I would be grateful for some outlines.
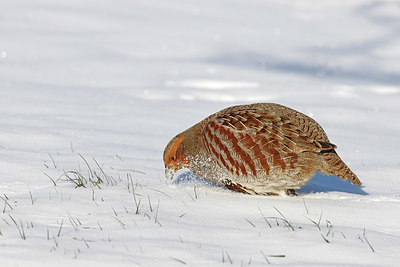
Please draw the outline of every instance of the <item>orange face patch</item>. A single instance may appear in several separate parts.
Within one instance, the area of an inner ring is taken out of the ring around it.
[[[164,152],[164,159],[165,167],[167,167],[171,169],[176,170],[187,167],[189,166],[189,162],[184,152],[184,146],[182,143],[182,136],[178,136],[172,139],[167,146]]]

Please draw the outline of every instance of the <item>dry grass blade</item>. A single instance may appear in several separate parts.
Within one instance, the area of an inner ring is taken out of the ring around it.
[[[71,216],[69,212],[67,210],[68,218],[72,226],[77,233],[79,230],[79,226],[75,219]]]
[[[113,207],[111,206],[112,209],[116,217],[118,217],[118,215]]]
[[[225,263],[225,254],[230,264],[233,264],[233,262],[228,252],[223,247],[222,250],[222,262]]]
[[[98,221],[97,223],[98,225],[100,230],[102,231],[103,229],[99,223]]]
[[[159,224],[160,227],[162,227],[161,223],[158,221],[158,214],[159,208],[160,200],[158,200],[156,211],[155,219],[155,223]]]
[[[136,204],[136,209],[135,214],[139,214],[139,212],[141,201],[141,197],[138,202]]]
[[[125,229],[126,226],[127,225],[118,218],[113,216],[111,217],[118,221],[123,229]]]
[[[64,220],[63,218],[58,232],[57,237],[60,237],[61,231],[63,226],[63,222]]]
[[[264,258],[268,264],[271,264],[269,260],[263,251],[262,250],[260,251]]]
[[[7,200],[8,200],[8,198],[4,198],[0,196],[0,197],[5,203],[4,210],[3,208],[3,213],[5,213],[7,205],[11,210],[13,210],[12,206],[9,204]]]
[[[9,213],[8,215],[16,226],[20,236],[23,240],[26,240],[26,238],[23,226],[22,221],[20,221],[21,229],[20,228],[17,223],[14,219]]]
[[[58,243],[55,237],[53,235],[53,239],[55,243],[55,246],[58,247]]]
[[[34,200],[31,192],[29,189],[29,192],[31,200],[32,206],[34,204]]]
[[[106,180],[108,184],[114,185],[113,186],[117,184],[116,180],[111,176],[109,176],[105,173],[103,169],[94,157],[93,159],[94,161],[101,172]]]
[[[151,212],[153,212],[153,210],[150,199],[149,194],[148,196],[148,200],[150,211]]]
[[[172,199],[172,197],[164,192],[160,190],[149,187],[146,187],[149,189],[162,194],[166,196],[171,199]]]
[[[275,207],[273,208],[280,214],[282,218],[276,217],[270,217],[268,218],[273,218],[281,221],[284,222],[285,225],[293,231],[295,231],[295,230],[290,221]]]
[[[53,182],[54,186],[58,186],[57,185],[53,178],[48,175],[49,174],[43,173]]]
[[[251,222],[251,221],[246,218],[245,219],[246,221],[255,228],[256,228],[255,224]]]
[[[174,257],[169,257],[172,259],[182,264],[186,265],[186,261],[185,263],[184,261]]]
[[[185,188],[184,190],[189,196],[192,200],[194,203],[195,201],[195,200],[191,195]]]
[[[306,218],[312,222],[318,229],[320,231],[321,231],[320,224],[322,216],[322,212],[321,212],[318,222],[315,221],[305,216],[305,218]]]
[[[198,198],[196,188],[196,186],[195,185],[193,189],[194,189],[195,200],[196,199]]]
[[[61,176],[66,178],[64,180],[72,182],[74,185],[75,183],[75,188],[82,187],[86,187],[87,182],[86,178],[76,171],[64,171],[64,174]]]
[[[263,213],[259,207],[258,208],[258,209],[260,212],[265,221],[268,225],[271,229],[272,227],[272,226],[269,222],[266,217]]]
[[[57,168],[54,160],[50,153],[48,154],[52,161],[53,165],[55,169]]]
[[[89,171],[90,177],[92,177],[93,179],[93,176],[94,178],[93,173],[90,166],[84,157],[79,153],[78,154],[83,160],[87,166]]]
[[[366,232],[364,227],[363,236],[368,245],[372,251],[373,252],[375,252],[374,248],[372,246],[369,241],[366,237]]]
[[[330,241],[325,237],[323,237],[325,236],[321,234],[321,236],[326,243],[330,243]]]
[[[95,158],[92,158],[95,163],[99,169],[101,173],[102,173],[105,178],[108,184],[110,181],[107,175],[104,171],[102,167],[100,165]]]
[[[303,203],[307,214],[309,214],[309,211],[306,205],[305,199],[303,197]]]
[[[228,251],[225,250],[226,255],[231,265],[232,263],[233,265],[233,262],[228,252]]]
[[[85,187],[89,185],[100,188],[101,189],[100,185],[105,183],[113,186],[117,184],[117,181],[110,175],[106,174],[106,173],[98,161],[94,157],[93,160],[99,171],[93,170],[88,161],[80,154],[79,155],[84,162],[87,167],[88,174],[84,176],[80,170],[74,170],[62,171],[64,172],[59,179],[64,178],[63,180],[71,182],[77,187]],[[52,180],[53,183],[56,187],[56,181],[45,173],[48,178]]]

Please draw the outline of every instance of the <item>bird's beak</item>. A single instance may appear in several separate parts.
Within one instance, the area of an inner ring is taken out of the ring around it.
[[[170,167],[165,166],[165,175],[167,179],[173,179],[175,172],[175,170],[173,169],[168,168]]]

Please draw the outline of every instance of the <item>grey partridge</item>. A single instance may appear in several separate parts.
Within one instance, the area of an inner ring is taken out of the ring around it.
[[[316,172],[333,175],[349,181],[355,185],[360,186],[361,182],[345,163],[341,159],[335,151],[336,145],[332,144],[321,126],[313,119],[295,110],[278,104],[266,103],[257,103],[257,104],[233,106],[211,115],[173,138],[166,147],[163,156],[167,177],[173,176],[174,172],[186,167],[196,175],[206,180],[223,185],[232,190],[244,193],[252,194],[275,195],[284,192],[288,194],[308,183]]]

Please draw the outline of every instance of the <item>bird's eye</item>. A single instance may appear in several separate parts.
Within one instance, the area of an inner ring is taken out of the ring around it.
[[[175,155],[170,158],[172,161],[175,161],[176,158]]]

